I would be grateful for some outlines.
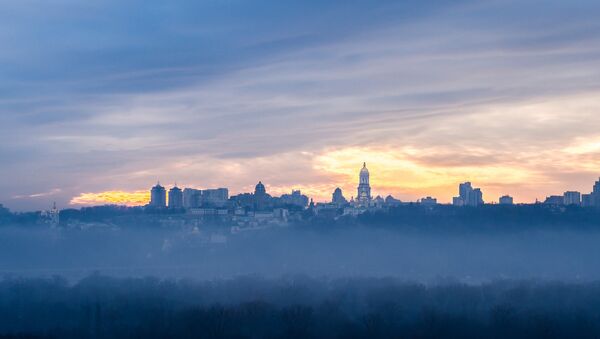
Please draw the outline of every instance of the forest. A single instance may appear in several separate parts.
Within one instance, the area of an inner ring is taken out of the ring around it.
[[[449,281],[428,285],[387,278],[316,279],[305,276],[289,276],[276,279],[268,279],[252,276],[202,281],[181,279],[175,280],[152,278],[113,278],[95,273],[73,284],[57,276],[46,278],[5,278],[0,283],[0,333],[2,337],[41,338],[120,338],[303,338],[307,337],[348,338],[482,338],[557,337],[597,338],[600,334],[600,283],[583,284],[533,281],[498,281],[477,285],[470,285]]]

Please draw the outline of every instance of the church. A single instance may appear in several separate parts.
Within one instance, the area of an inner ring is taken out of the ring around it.
[[[369,181],[369,172],[366,166],[366,163],[363,163],[363,166],[359,174],[359,184],[357,188],[357,197],[356,202],[358,206],[363,207],[369,207],[372,198],[371,195],[371,189]]]

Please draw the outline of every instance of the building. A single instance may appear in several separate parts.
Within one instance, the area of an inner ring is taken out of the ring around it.
[[[226,207],[229,197],[227,188],[207,189],[203,190],[187,188],[183,189],[183,207],[187,209],[191,208],[210,207],[218,208],[221,207]]]
[[[372,199],[371,194],[371,189],[369,181],[369,177],[370,175],[368,170],[366,167],[366,163],[363,163],[363,166],[359,174],[359,184],[357,188],[357,196],[356,200],[358,205],[361,207],[368,207]]]
[[[502,205],[513,205],[514,203],[514,198],[508,195],[505,195],[499,198],[499,204]]]
[[[577,205],[577,206],[581,205],[581,194],[580,192],[572,191],[566,191],[563,196],[564,204],[567,205]]]
[[[266,189],[264,185],[260,180],[257,185],[255,187],[254,195],[257,197],[264,197],[266,194]]]
[[[166,191],[164,187],[159,184],[161,183],[157,183],[157,185],[151,188],[151,198],[149,206],[156,208],[165,208],[166,206]]]
[[[315,206],[314,210],[316,215],[324,217],[334,218],[339,215],[342,211],[339,205],[336,204],[332,202],[330,203],[317,203]]]
[[[259,211],[267,209],[267,207],[269,204],[271,196],[266,193],[266,189],[264,185],[260,180],[259,183],[255,186],[254,197],[253,195],[255,210]]]
[[[270,210],[273,208],[276,201],[266,191],[264,184],[260,181],[255,187],[254,193],[242,193],[231,197],[230,201],[231,205],[235,208],[241,208],[249,210],[258,211],[263,211]]]
[[[555,195],[553,196],[549,196],[545,199],[544,204],[549,205],[559,206],[564,205],[564,198],[563,196],[559,196]]]
[[[471,193],[470,199],[468,200],[468,204],[471,206],[479,206],[484,204],[483,198],[483,194],[480,188],[475,188],[477,189],[473,189],[473,191]]]
[[[183,194],[182,190],[175,185],[174,187],[169,190],[168,195],[168,207],[172,209],[179,209],[183,208]]]
[[[437,205],[437,200],[438,199],[427,196],[429,197],[422,198],[420,201],[420,204],[426,206],[433,206]]]
[[[385,204],[385,199],[380,196],[379,195],[373,199],[372,200],[370,207],[373,207],[379,209],[383,208]]]
[[[332,195],[332,200],[331,202],[336,205],[341,206],[345,205],[348,203],[346,199],[343,195],[341,188],[337,187],[334,191]]]
[[[187,209],[200,207],[200,199],[202,194],[201,190],[189,188],[185,188],[183,191],[183,207]]]
[[[398,206],[402,204],[402,201],[398,199],[395,199],[392,195],[388,195],[385,199],[385,203],[387,206],[394,207]]]
[[[214,189],[206,189],[201,191],[200,198],[200,206],[221,207],[226,206],[229,198],[228,192],[228,188],[218,188]]]
[[[461,198],[465,205],[468,203],[470,195],[473,189],[471,182],[464,182],[466,183],[459,184],[459,197]]]
[[[600,207],[600,180],[596,181],[593,187],[592,196],[592,206],[596,207]]]
[[[307,196],[302,194],[300,190],[292,190],[291,194],[283,194],[279,199],[279,205],[286,206],[294,206],[302,208],[305,208],[308,204],[309,200]]]
[[[459,196],[454,198],[453,199],[453,205],[458,206],[471,206],[476,207],[484,204],[483,198],[483,194],[480,188],[473,188],[471,182],[466,182],[459,185]]]
[[[581,205],[584,207],[592,207],[593,205],[593,194],[589,193],[591,194],[583,194],[582,197]]]

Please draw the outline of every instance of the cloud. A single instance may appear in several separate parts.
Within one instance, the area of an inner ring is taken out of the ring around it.
[[[13,199],[20,199],[35,198],[46,197],[50,196],[55,195],[61,192],[61,189],[55,188],[50,191],[46,192],[37,193],[26,195],[18,195],[13,197]]]
[[[135,206],[146,205],[150,199],[150,195],[149,191],[136,191],[132,192],[118,191],[104,191],[106,192],[92,193],[82,193],[70,200],[70,205],[96,205],[113,204],[131,206]]]
[[[355,187],[357,166],[367,160],[372,165],[377,193],[393,193],[407,200],[435,194],[441,201],[449,201],[459,181],[470,179],[486,189],[489,197],[510,192],[522,201],[569,188],[585,190],[598,167],[594,153],[599,123],[597,97],[600,92],[600,26],[594,16],[599,4],[584,1],[575,3],[530,1],[482,2],[382,2],[375,5],[362,2],[300,3],[265,2],[261,4],[184,2],[158,6],[136,2],[62,2],[55,9],[34,0],[37,7],[11,1],[0,16],[0,41],[8,47],[0,52],[0,71],[5,76],[0,92],[0,157],[3,161],[0,176],[11,179],[0,184],[0,200],[30,192],[45,192],[61,186],[59,197],[65,205],[82,192],[146,191],[157,179],[200,187],[228,186],[232,192],[249,191],[260,178],[274,193],[300,187],[318,199],[328,199],[332,189],[341,185],[349,196]],[[37,202],[20,199],[18,209]]]

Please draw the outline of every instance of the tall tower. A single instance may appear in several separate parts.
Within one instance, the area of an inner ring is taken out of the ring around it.
[[[150,206],[157,208],[165,208],[166,206],[166,191],[164,187],[159,184],[158,182],[156,186],[152,187],[151,192],[151,197]]]
[[[363,163],[363,167],[360,171],[359,178],[359,184],[357,190],[357,201],[360,206],[367,207],[371,200],[371,190],[369,182],[369,172],[366,167],[366,163]]]
[[[177,187],[176,183],[175,186],[169,190],[168,195],[168,207],[172,209],[178,209],[183,208],[183,193],[181,189]]]
[[[600,179],[597,181],[596,181],[593,187],[592,198],[592,202],[593,206],[598,207],[600,207]]]

